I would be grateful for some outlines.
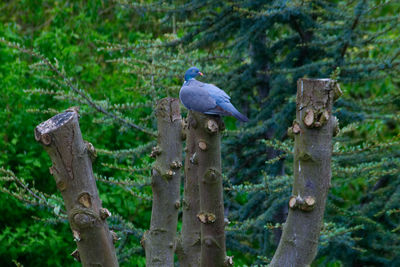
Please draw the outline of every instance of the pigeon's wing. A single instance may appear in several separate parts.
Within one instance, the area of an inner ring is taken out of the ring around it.
[[[212,84],[210,84],[204,83],[203,86],[210,96],[215,102],[216,106],[203,113],[210,114],[223,115],[228,116],[232,116],[231,112],[228,111],[221,107],[220,103],[230,103],[230,97],[222,90],[216,86]]]
[[[214,85],[200,82],[196,80],[189,80],[191,81],[185,82],[180,91],[180,99],[184,106],[189,109],[207,114],[222,115],[229,116],[233,116],[243,122],[248,121],[248,118],[239,112],[230,102],[230,98],[225,92]]]
[[[204,113],[215,108],[217,105],[215,100],[209,93],[205,87],[205,84],[196,80],[191,80],[184,83],[180,91],[179,97],[183,105],[187,108],[196,111]]]
[[[208,84],[204,83],[204,87],[209,93],[212,98],[216,100],[217,104],[219,103],[217,102],[224,102],[228,101],[229,103],[230,97],[226,94],[227,93],[216,86],[212,84]]]
[[[244,122],[248,121],[248,118],[244,115],[239,112],[230,102],[230,98],[224,91],[212,84],[206,84],[204,85],[207,90],[212,98],[216,101],[216,107],[204,113],[209,114],[217,114],[229,116],[233,116],[240,120],[240,121]]]

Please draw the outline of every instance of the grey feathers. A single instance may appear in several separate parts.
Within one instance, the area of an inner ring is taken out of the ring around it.
[[[196,111],[207,114],[211,114],[228,116],[232,116],[236,117],[239,121],[247,122],[248,118],[244,115],[239,112],[230,102],[230,97],[222,90],[212,84],[203,83],[193,78],[184,83],[180,91],[179,97],[183,105],[188,109]]]

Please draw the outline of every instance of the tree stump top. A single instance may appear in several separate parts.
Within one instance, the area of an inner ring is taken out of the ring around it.
[[[47,134],[63,126],[64,125],[74,117],[74,115],[78,115],[73,111],[67,111],[62,113],[61,113],[54,116],[46,121],[45,121],[38,125],[35,129],[35,137],[38,142],[40,140],[40,136],[44,134]]]

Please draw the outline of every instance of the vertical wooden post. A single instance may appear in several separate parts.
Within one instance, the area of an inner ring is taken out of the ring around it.
[[[49,172],[55,177],[56,184],[62,195],[66,208],[71,229],[78,248],[72,255],[81,261],[83,266],[118,266],[117,259],[113,243],[113,238],[105,220],[111,213],[106,209],[102,208],[92,170],[92,163],[91,159],[94,158],[95,152],[93,147],[90,143],[83,141],[78,121],[78,115],[76,111],[72,109],[57,115],[35,127],[35,139],[42,144],[52,160],[52,165]]]
[[[200,203],[200,211],[197,216],[201,223],[201,255],[200,266],[206,267],[223,266],[226,264],[225,230],[223,190],[221,167],[221,153],[220,149],[221,141],[221,131],[225,129],[221,117],[202,114],[197,112],[192,112],[193,117],[196,122],[197,126],[195,130],[196,138],[196,153],[198,156],[198,161],[197,176],[199,185]]]
[[[337,120],[332,115],[332,105],[340,90],[336,82],[329,79],[299,79],[297,83],[297,94],[296,119],[288,132],[295,136],[294,159],[294,181],[292,195],[289,200],[289,213],[283,229],[283,233],[278,247],[272,260],[270,266],[276,267],[285,266],[310,266],[317,252],[318,240],[320,235],[327,196],[331,181],[331,170],[332,136],[337,130]]]
[[[200,265],[201,241],[201,237],[200,222],[197,216],[200,210],[199,180],[198,177],[198,168],[199,164],[198,159],[199,156],[196,148],[197,144],[196,129],[198,128],[198,124],[193,115],[193,111],[189,111],[188,114],[185,130],[186,136],[186,146],[185,169],[184,189],[183,208],[182,220],[181,243],[181,247],[178,254],[180,265],[190,267],[196,267]]]
[[[158,132],[158,143],[157,147],[153,148],[152,155],[156,160],[153,166],[152,183],[153,196],[152,213],[150,228],[143,237],[142,242],[144,246],[146,254],[146,266],[174,266],[174,255],[176,243],[176,236],[178,213],[180,206],[180,180],[181,176],[180,169],[182,166],[182,125],[178,99],[172,98],[165,98],[158,101],[156,109]]]

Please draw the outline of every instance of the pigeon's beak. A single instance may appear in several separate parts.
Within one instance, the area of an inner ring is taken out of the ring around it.
[[[203,76],[203,73],[201,72],[197,73],[201,76]]]

